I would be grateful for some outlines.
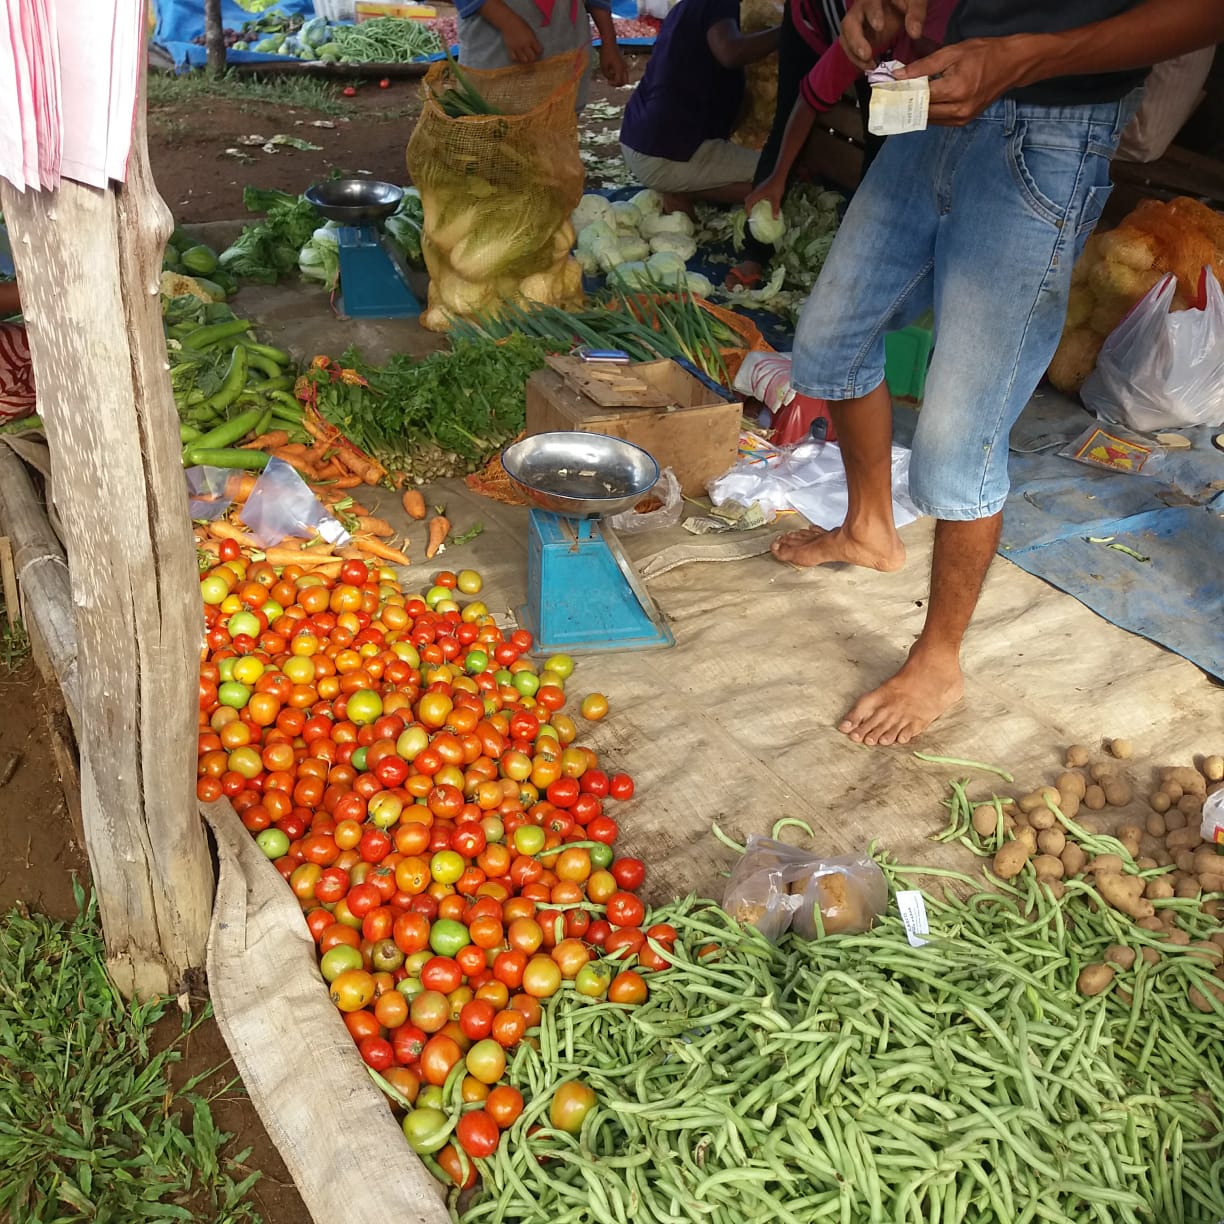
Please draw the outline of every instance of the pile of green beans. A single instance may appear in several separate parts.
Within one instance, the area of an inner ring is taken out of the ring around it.
[[[869,933],[806,942],[788,934],[776,947],[708,903],[689,898],[652,913],[679,930],[672,969],[649,976],[650,998],[636,1009],[582,998],[568,985],[546,1004],[535,1045],[521,1042],[507,1073],[529,1103],[493,1156],[479,1162],[480,1189],[451,1201],[452,1218],[465,1224],[743,1224],[751,1220],[781,1224],[1028,1224],[1033,1221],[1214,1224],[1224,1218],[1224,1081],[1219,1058],[1224,1008],[1206,1015],[1186,1006],[1187,987],[1211,972],[1211,963],[1116,914],[1081,880],[1057,902],[1034,879],[986,891],[968,876],[882,863],[892,885],[911,888],[915,877],[946,876],[942,897],[926,892],[931,942],[912,949],[899,919],[885,916]],[[1141,956],[1097,998],[1075,994],[1076,974],[1113,943],[1161,949],[1153,965]],[[589,1082],[599,1099],[578,1136],[550,1129],[547,1110],[557,1085],[575,1077]],[[1190,902],[1171,902],[1183,930],[1201,940],[1217,926]]]

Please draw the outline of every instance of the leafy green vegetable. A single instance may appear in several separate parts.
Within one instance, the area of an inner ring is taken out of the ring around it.
[[[249,211],[266,213],[264,220],[244,228],[237,240],[219,256],[221,266],[236,276],[261,283],[274,284],[288,271],[297,266],[300,250],[311,237],[319,223],[318,212],[306,199],[275,190],[246,187],[243,194],[244,202]]]
[[[408,188],[395,212],[384,224],[384,230],[407,263],[419,266],[422,262],[421,237],[424,215],[420,194],[415,188]]]

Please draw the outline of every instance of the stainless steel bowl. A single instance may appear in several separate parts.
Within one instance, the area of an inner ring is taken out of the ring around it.
[[[585,519],[615,514],[634,505],[659,479],[659,466],[649,452],[624,440],[601,434],[575,431],[537,434],[513,444],[503,451],[500,459],[509,477],[534,506],[562,515]]]
[[[305,193],[305,197],[328,220],[354,225],[382,220],[394,213],[405,193],[402,188],[392,183],[355,178],[345,178],[314,184]]]

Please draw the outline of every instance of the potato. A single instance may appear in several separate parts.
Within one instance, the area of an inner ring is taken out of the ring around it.
[[[992,804],[983,804],[974,807],[972,814],[971,821],[974,831],[981,837],[993,836],[997,826],[998,814]]]
[[[1144,889],[1144,895],[1148,900],[1167,899],[1174,896],[1175,890],[1174,886],[1166,877],[1155,877],[1148,880]]]
[[[1199,877],[1200,885],[1204,893],[1224,893],[1224,874],[1206,873],[1202,873]]]
[[[1054,827],[1056,820],[1054,813],[1048,808],[1044,807],[1029,813],[1029,824],[1034,830],[1041,831]]]
[[[1163,929],[1167,932],[1176,928],[1177,915],[1175,910],[1167,907],[1163,907],[1156,915]]]
[[[1046,889],[1053,900],[1061,900],[1065,895],[1066,890],[1062,879],[1048,879],[1040,880],[1039,884]]]
[[[1077,744],[1069,747],[1066,752],[1065,761],[1068,768],[1079,768],[1088,764],[1090,757],[1089,749],[1085,746]]]
[[[1116,835],[1119,840],[1126,844],[1132,841],[1137,845],[1141,842],[1144,836],[1144,830],[1138,823],[1128,822],[1119,827]]]
[[[1145,946],[1142,950],[1141,954],[1148,965],[1155,965],[1160,959],[1160,953],[1156,948],[1149,946]]]
[[[1004,845],[995,855],[992,862],[992,870],[997,877],[1005,880],[1014,878],[1020,874],[1029,859],[1030,850],[1024,841],[1018,839]]]
[[[1087,855],[1077,843],[1070,843],[1065,846],[1060,857],[1064,867],[1064,874],[1069,877],[1081,874],[1087,861]]]
[[[1063,876],[1064,868],[1060,858],[1050,854],[1040,854],[1032,860],[1038,880],[1059,879]]]
[[[1136,867],[1140,872],[1158,869],[1160,865],[1151,857],[1144,856],[1136,858]]]
[[[1136,959],[1136,951],[1126,946],[1118,944],[1113,944],[1106,948],[1104,955],[1104,960],[1109,963],[1124,971],[1130,970],[1133,966]]]
[[[1197,986],[1189,988],[1188,995],[1189,1002],[1198,1010],[1207,1013],[1217,1010],[1224,1011],[1224,984],[1203,981],[1203,987],[1209,994],[1205,994]]]
[[[1185,814],[1178,809],[1174,808],[1166,813],[1164,818],[1167,834],[1185,827],[1188,822]]]
[[[1192,767],[1176,767],[1165,772],[1162,778],[1173,784],[1181,786],[1183,793],[1197,794],[1201,799],[1206,793],[1206,779],[1198,770]],[[1162,788],[1168,791],[1168,785]]]
[[[1064,792],[1060,791],[1057,805],[1063,816],[1069,819],[1075,819],[1080,809],[1082,796],[1075,792]]]
[[[1172,857],[1167,850],[1161,849],[1153,855],[1155,862],[1157,866],[1168,866],[1172,865],[1173,861]]]
[[[1115,976],[1115,969],[1110,965],[1099,963],[1085,965],[1078,975],[1076,986],[1079,993],[1085,997],[1094,997],[1100,994],[1109,987]]]
[[[1163,932],[1165,928],[1161,920],[1153,915],[1139,920],[1135,924],[1140,928],[1152,932]]]
[[[1180,850],[1185,849],[1193,850],[1202,844],[1202,836],[1199,827],[1188,824],[1185,828],[1178,829],[1167,835],[1166,840],[1166,846],[1170,851],[1175,853]]]
[[[1125,806],[1131,802],[1133,793],[1130,784],[1124,780],[1116,779],[1110,779],[1105,782],[1103,789],[1106,801],[1111,806],[1118,807]]]
[[[1205,915],[1218,921],[1224,921],[1224,903],[1218,898],[1214,897],[1200,902],[1200,909]]]
[[[1224,931],[1217,931],[1210,937],[1211,942],[1215,943],[1223,949],[1224,949]]]
[[[1109,741],[1109,751],[1111,755],[1117,759],[1127,759],[1131,757],[1133,750],[1131,742],[1126,739],[1118,738]]]
[[[1114,770],[1112,766],[1106,763],[1099,763],[1092,766],[1089,770],[1089,775],[1094,782],[1101,783],[1114,777]]]
[[[1203,803],[1201,797],[1187,792],[1177,803],[1178,810],[1186,815],[1188,822],[1198,821],[1201,817]]]
[[[1168,931],[1167,938],[1169,943],[1178,946],[1184,947],[1189,946],[1191,941],[1189,936],[1184,930],[1174,927]]]
[[[1066,845],[1066,837],[1061,829],[1050,828],[1041,831],[1038,835],[1037,842],[1039,851],[1044,854],[1061,855]]]
[[[1224,947],[1208,940],[1193,943],[1188,950],[1189,954],[1210,962],[1214,965],[1219,965],[1224,958]]]
[[[1125,835],[1119,834],[1118,839],[1122,844],[1132,859],[1139,855],[1142,838],[1137,833]]]
[[[1087,787],[1083,803],[1089,810],[1097,811],[1101,810],[1106,806],[1107,800],[1105,791],[1101,786],[1094,784]]]
[[[1063,794],[1075,794],[1078,798],[1082,798],[1086,789],[1086,782],[1082,773],[1075,771],[1065,771],[1060,774],[1055,783],[1056,789]]]
[[[1081,818],[1077,822],[1084,831],[1093,834],[1100,834],[1104,832],[1105,828],[1103,819],[1094,815],[1089,815]]]
[[[1110,873],[1096,875],[1096,887],[1102,898],[1112,907],[1137,919],[1154,915],[1155,911],[1151,903],[1141,896],[1145,883],[1138,877],[1128,877]]]
[[[1018,830],[1016,838],[1016,843],[1022,844],[1026,849],[1029,856],[1035,854],[1037,849],[1037,833],[1032,827],[1026,827]]]
[[[1179,898],[1188,899],[1197,898],[1201,892],[1201,888],[1197,877],[1188,877],[1175,885],[1174,895]]]
[[[1018,804],[1019,810],[1029,816],[1033,811],[1045,808],[1045,799],[1041,791],[1034,791],[1019,797]]]
[[[1157,791],[1150,796],[1149,803],[1155,813],[1161,814],[1168,811],[1172,805],[1172,801],[1169,795],[1163,791]]]
[[[1218,782],[1224,779],[1224,756],[1216,755],[1204,757],[1201,767],[1201,771],[1208,782]]]
[[[1169,798],[1171,804],[1174,804],[1183,797],[1184,792],[1182,787],[1179,783],[1167,778],[1162,781],[1161,791]]]
[[[1145,825],[1147,833],[1154,837],[1163,837],[1167,831],[1166,824],[1163,816],[1157,812],[1155,812],[1147,818]]]
[[[1091,874],[1101,875],[1110,874],[1120,874],[1123,869],[1123,861],[1120,855],[1109,853],[1096,856],[1087,864],[1086,871]]]
[[[1224,874],[1224,856],[1218,854],[1213,844],[1204,844],[1196,849],[1193,853],[1193,870],[1198,874]]]

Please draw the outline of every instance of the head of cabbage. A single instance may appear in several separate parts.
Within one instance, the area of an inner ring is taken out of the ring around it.
[[[644,217],[639,227],[642,237],[650,239],[663,234],[677,234],[691,237],[695,231],[694,223],[686,214],[678,212]]]
[[[610,226],[615,225],[615,216],[610,202],[601,195],[591,193],[583,195],[571,216],[573,227],[579,234],[593,222],[603,222]]]
[[[755,204],[748,216],[748,227],[753,237],[758,241],[776,246],[780,243],[787,229],[781,211],[775,217],[772,205],[768,200],[762,199]]]

